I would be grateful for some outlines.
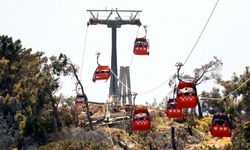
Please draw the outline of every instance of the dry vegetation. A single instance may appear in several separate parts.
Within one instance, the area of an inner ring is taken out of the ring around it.
[[[54,142],[40,148],[42,150],[50,149],[53,146],[61,148],[59,145],[67,147],[74,147],[74,149],[79,149],[83,147],[91,149],[95,149],[110,148],[117,150],[128,149],[134,150],[149,149],[172,149],[171,136],[170,128],[173,127],[175,128],[175,138],[177,149],[186,149],[190,150],[197,149],[223,149],[232,143],[230,138],[212,138],[209,132],[209,124],[211,120],[211,117],[205,117],[199,121],[197,118],[195,128],[193,128],[193,134],[192,136],[187,132],[186,123],[178,123],[165,117],[165,115],[161,117],[155,115],[152,119],[151,130],[142,132],[131,132],[126,130],[130,124],[119,125],[115,125],[111,127],[105,126],[101,126],[97,128],[93,131],[84,131],[84,128],[69,129],[73,131],[66,131],[60,136],[67,139],[62,139],[58,142]],[[93,136],[95,138],[86,138],[89,136]],[[104,143],[96,142],[98,141],[103,141]],[[73,141],[69,141],[69,139],[73,139]],[[87,134],[88,136],[84,135]]]

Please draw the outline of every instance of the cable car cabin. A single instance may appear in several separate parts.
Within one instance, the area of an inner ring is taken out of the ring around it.
[[[132,122],[131,129],[133,131],[142,131],[149,130],[151,125],[151,122],[149,117],[149,113],[147,109],[145,108],[136,108],[134,111],[132,118]]]
[[[99,65],[96,69],[93,76],[93,82],[95,82],[97,80],[108,80],[111,75],[111,72],[109,66],[103,66]]]
[[[180,82],[177,88],[176,107],[177,106],[179,108],[192,108],[196,107],[197,103],[198,105],[198,100],[196,87],[194,83],[192,82]]]
[[[149,47],[149,43],[147,39],[144,37],[140,38],[136,38],[135,42],[134,43],[134,49],[133,51],[135,55],[149,55],[149,50],[148,52]]]
[[[81,95],[77,95],[76,98],[75,102],[76,110],[78,111],[82,111],[85,106],[84,97]]]
[[[129,104],[125,104],[123,107],[124,110],[127,111],[132,111],[134,108],[135,107]]]
[[[232,133],[232,125],[230,120],[226,114],[217,114],[213,116],[211,128],[211,135],[214,137],[231,137]]]
[[[180,108],[176,107],[176,105],[174,99],[169,99],[167,104],[166,113],[167,117],[170,118],[183,118],[184,116],[182,109],[183,108]]]

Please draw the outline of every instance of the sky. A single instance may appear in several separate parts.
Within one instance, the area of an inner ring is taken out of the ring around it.
[[[91,14],[85,10],[93,9],[143,10],[140,14],[140,19],[143,25],[148,25],[148,30],[147,37],[150,42],[150,56],[139,56],[133,55],[133,44],[136,36],[144,36],[144,28],[132,25],[125,25],[117,30],[117,48],[118,70],[119,72],[119,66],[130,66],[131,86],[132,91],[138,93],[136,100],[136,104],[143,104],[147,101],[151,104],[155,98],[158,102],[166,96],[170,96],[169,93],[172,89],[165,84],[159,88],[156,88],[164,82],[169,80],[176,71],[175,63],[180,62],[184,62],[195,43],[207,20],[217,0],[126,0],[34,0],[0,0],[0,35],[6,35],[10,36],[15,40],[20,39],[24,48],[31,48],[35,51],[44,51],[46,56],[59,56],[60,53],[64,53],[70,58],[72,62],[80,67],[81,73],[81,79],[86,93],[90,101],[104,102],[108,99],[110,80],[104,81],[92,82],[93,71],[97,68],[95,51],[101,52],[100,61],[101,65],[111,65],[111,29],[104,25],[94,25],[87,27],[87,23]],[[212,17],[199,42],[185,65],[181,71],[185,74],[193,75],[193,70],[212,60],[214,55],[223,61],[223,65],[221,72],[222,78],[226,80],[231,78],[233,73],[242,74],[246,66],[250,65],[249,53],[250,51],[250,0],[220,0]],[[75,88],[75,84],[76,80],[72,77],[62,78],[62,87],[59,93],[63,93],[67,97],[76,95]],[[208,81],[197,86],[198,94],[204,90],[210,91],[212,87],[217,85],[214,81]],[[105,17],[106,14],[100,14],[100,17]]]

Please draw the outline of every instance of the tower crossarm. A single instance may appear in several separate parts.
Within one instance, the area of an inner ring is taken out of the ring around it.
[[[143,11],[139,10],[122,10],[114,9],[116,10],[110,9],[112,10],[86,10],[91,13],[89,14],[91,15],[88,22],[88,25],[93,25],[102,24],[110,26],[115,25],[121,26],[122,25],[134,25],[141,26],[141,22],[139,18],[139,13]],[[129,13],[129,17],[124,17],[124,15],[128,16]],[[107,16],[102,16],[105,15]],[[100,17],[101,16],[103,17]]]

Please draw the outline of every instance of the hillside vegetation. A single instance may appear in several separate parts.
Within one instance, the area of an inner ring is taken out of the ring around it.
[[[64,76],[75,76],[78,67],[72,63],[66,55],[61,54],[58,56],[45,57],[43,52],[35,51],[23,47],[20,40],[15,41],[10,37],[3,35],[0,38],[0,149],[6,150],[13,149],[39,149],[43,150],[50,149],[120,149],[173,149],[173,140],[177,149],[226,149],[231,150],[250,149],[250,78],[249,67],[246,67],[244,72],[241,75],[233,74],[231,80],[223,80],[218,74],[206,74],[202,80],[215,79],[217,83],[221,88],[212,88],[211,91],[205,91],[201,92],[201,102],[202,111],[189,113],[185,119],[180,120],[171,120],[166,117],[165,112],[160,111],[160,107],[165,111],[166,99],[164,99],[157,105],[149,106],[151,111],[151,128],[149,131],[137,132],[130,132],[130,121],[125,119],[117,124],[110,125],[93,122],[93,129],[91,129],[89,119],[94,119],[97,115],[104,115],[103,106],[90,107],[91,117],[87,115],[87,105],[81,113],[75,107],[75,96],[69,97],[62,95],[54,94],[60,89],[61,83],[60,79]],[[212,116],[217,113],[224,113],[229,115],[232,121],[233,133],[231,138],[212,138],[210,132],[211,120]],[[219,62],[221,66],[221,60],[217,58],[199,69],[195,69],[198,76],[215,62]],[[91,110],[93,108],[101,108],[103,113],[99,113],[97,109]],[[170,131],[174,128],[174,139]],[[83,114],[81,119],[79,114]]]

